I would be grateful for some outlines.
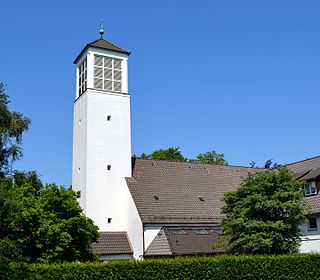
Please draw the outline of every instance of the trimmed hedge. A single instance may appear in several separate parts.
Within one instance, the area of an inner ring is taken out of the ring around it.
[[[15,264],[11,266],[11,271],[8,279],[53,280],[73,280],[118,279],[135,279],[144,280],[161,279],[165,280],[170,279],[246,279],[292,279],[296,280],[301,279],[320,279],[320,254],[301,254],[297,255],[275,256],[220,256],[214,257],[192,258],[159,259],[140,261],[114,261],[106,263],[77,263],[42,265],[29,265]]]

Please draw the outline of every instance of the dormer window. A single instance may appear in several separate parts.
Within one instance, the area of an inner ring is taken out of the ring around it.
[[[119,59],[98,55],[94,55],[94,88],[100,90],[104,90],[118,92],[122,92],[122,75],[121,60]]]
[[[84,59],[84,60],[80,65],[78,69],[79,70],[78,73],[79,74],[78,79],[78,92],[80,97],[86,90],[87,88],[87,59]]]
[[[304,186],[304,195],[307,196],[313,195],[317,194],[317,190],[316,185],[314,181],[310,181],[312,182],[307,182]]]

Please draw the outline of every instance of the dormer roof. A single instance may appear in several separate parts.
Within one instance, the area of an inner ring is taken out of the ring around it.
[[[77,57],[74,62],[74,64],[76,64],[84,52],[90,47],[101,48],[99,49],[110,50],[116,52],[122,53],[128,55],[130,55],[130,52],[124,49],[123,49],[109,41],[108,41],[103,38],[99,38],[99,39],[87,44]]]

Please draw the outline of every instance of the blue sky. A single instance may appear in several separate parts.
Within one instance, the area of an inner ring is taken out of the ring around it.
[[[1,37],[0,52],[0,80],[7,84],[7,92],[12,100],[11,108],[24,113],[32,119],[32,126],[24,137],[24,157],[14,168],[26,170],[38,170],[45,182],[54,182],[68,186],[71,184],[73,102],[75,94],[75,68],[72,63],[85,44],[98,38],[99,21],[103,16],[105,24],[105,38],[132,52],[129,62],[129,90],[131,94],[132,122],[132,152],[136,154],[149,153],[156,149],[179,146],[186,157],[195,157],[198,153],[214,150],[225,155],[230,164],[247,165],[253,160],[260,166],[269,158],[283,164],[320,154],[319,106],[320,102],[320,16],[320,1],[245,1],[171,1],[167,0],[157,1],[3,1],[1,5],[0,30]]]

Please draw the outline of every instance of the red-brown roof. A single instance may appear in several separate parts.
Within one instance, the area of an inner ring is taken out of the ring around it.
[[[100,38],[86,45],[84,48],[77,57],[74,62],[75,65],[79,59],[82,55],[89,47],[93,47],[102,49],[109,50],[125,54],[130,55],[130,52],[126,50],[121,48],[113,43],[104,39],[105,38]]]
[[[222,198],[224,193],[233,191],[240,186],[242,178],[248,176],[248,173],[257,173],[266,169],[206,164],[187,163],[164,161],[160,161],[136,159],[133,168],[133,176],[130,178],[126,178],[127,184],[131,193],[143,223],[164,223],[168,224],[179,223],[205,223],[210,224],[215,223],[219,223],[223,217],[220,211],[223,205]]]
[[[145,257],[168,256],[199,255],[204,255],[225,252],[225,249],[219,248],[213,248],[212,245],[218,243],[218,239],[219,235],[215,228],[211,227],[183,227],[179,228],[175,227],[163,227],[152,242],[147,249],[145,253]]]
[[[92,248],[93,252],[97,254],[104,255],[124,254],[128,254],[132,255],[133,251],[128,237],[126,232],[100,232],[99,235],[97,242],[93,243]]]

